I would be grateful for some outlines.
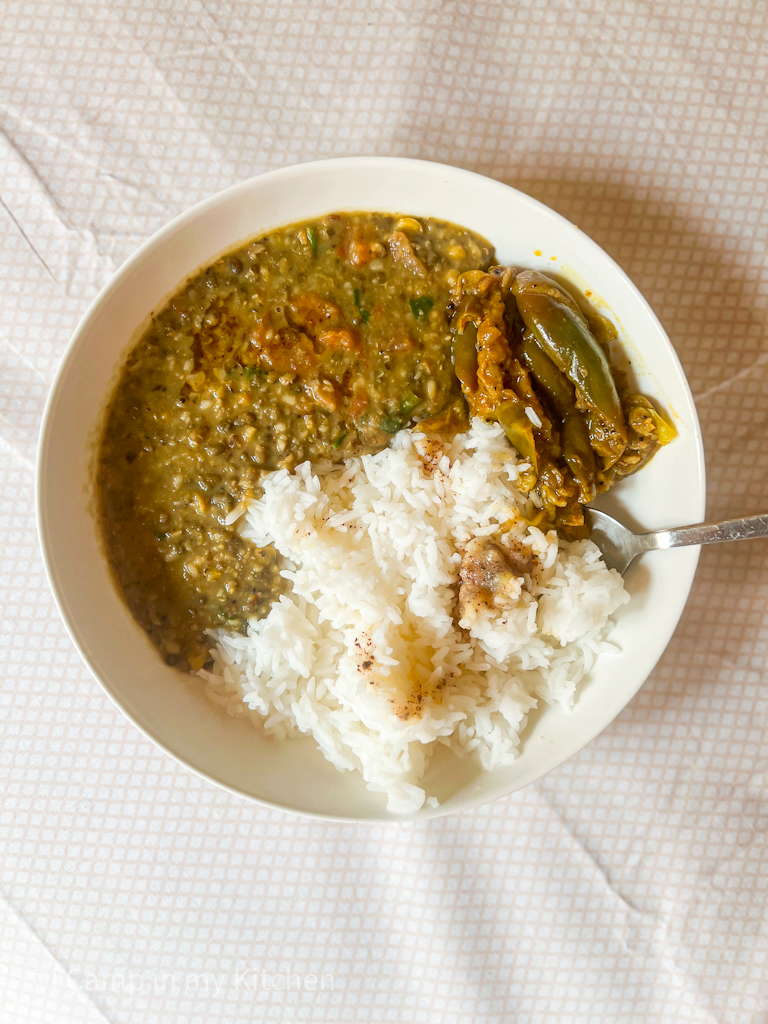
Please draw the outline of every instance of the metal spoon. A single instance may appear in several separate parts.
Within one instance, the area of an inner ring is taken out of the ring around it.
[[[616,569],[623,575],[635,557],[647,551],[667,549],[681,546],[698,545],[763,537],[768,537],[768,514],[758,515],[715,523],[706,523],[650,533],[635,534],[615,519],[605,513],[592,508],[587,508],[593,539],[602,552],[607,566]]]

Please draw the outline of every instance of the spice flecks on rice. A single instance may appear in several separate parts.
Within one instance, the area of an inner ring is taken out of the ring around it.
[[[293,591],[277,600],[266,618],[250,621],[248,637],[218,632],[213,672],[204,672],[210,697],[234,715],[258,712],[266,731],[282,738],[311,732],[326,758],[341,770],[360,769],[370,790],[386,793],[391,812],[405,814],[418,810],[427,795],[418,785],[435,740],[462,756],[474,753],[489,771],[514,760],[528,713],[539,698],[572,707],[577,684],[605,649],[608,617],[628,599],[620,575],[607,569],[591,541],[565,542],[526,523],[536,509],[516,487],[520,464],[498,425],[475,420],[469,433],[446,443],[403,429],[384,452],[347,461],[343,468],[303,463],[291,474],[282,469],[265,476],[261,499],[250,502],[242,532],[260,546],[273,543],[289,565],[283,572]]]

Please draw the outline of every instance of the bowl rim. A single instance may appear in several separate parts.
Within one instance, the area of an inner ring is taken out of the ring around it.
[[[435,808],[425,806],[415,814],[404,816],[359,817],[291,807],[278,801],[256,795],[221,779],[194,764],[164,740],[157,737],[127,708],[94,663],[74,615],[70,613],[49,539],[49,513],[46,498],[47,452],[62,384],[77,356],[81,341],[91,322],[133,269],[151,249],[197,217],[253,188],[255,183],[303,176],[319,169],[377,168],[426,169],[445,173],[469,187],[476,182],[515,194],[529,208],[546,219],[578,229],[583,243],[617,272],[661,334],[682,381],[689,402],[693,435],[696,443],[696,473],[700,483],[699,518],[704,519],[706,500],[706,474],[701,426],[690,386],[675,348],[651,306],[623,268],[586,233],[549,206],[505,182],[474,171],[441,162],[407,157],[363,155],[306,161],[260,173],[226,187],[186,208],[152,234],[121,264],[89,304],[68,341],[52,379],[41,420],[35,466],[35,510],[38,535],[45,573],[56,605],[70,638],[94,679],[121,712],[146,737],[190,771],[234,795],[281,812],[326,821],[375,825],[413,820],[421,821],[470,811],[510,795],[546,776],[595,739],[637,694],[667,648],[689,598],[701,549],[691,550],[684,595],[678,612],[669,621],[657,656],[646,675],[628,695],[624,705],[576,748],[566,753],[532,778],[518,781],[503,792],[480,795],[459,808],[442,805]]]

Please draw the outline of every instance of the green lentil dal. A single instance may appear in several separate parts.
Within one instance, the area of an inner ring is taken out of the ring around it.
[[[261,473],[307,461],[338,460],[381,450],[401,427],[429,417],[444,424],[463,419],[463,402],[451,359],[451,287],[462,272],[489,267],[494,253],[488,242],[466,229],[437,220],[370,213],[334,214],[259,236],[193,276],[155,317],[129,356],[110,401],[98,459],[97,480],[103,536],[114,575],[130,609],[170,665],[198,669],[208,660],[206,630],[223,627],[242,631],[249,617],[264,615],[283,588],[278,553],[246,542],[226,520],[236,505],[258,493]]]

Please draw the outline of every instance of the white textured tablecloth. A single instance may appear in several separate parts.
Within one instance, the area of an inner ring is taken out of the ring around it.
[[[405,0],[258,2],[131,0],[5,2],[0,4],[0,633],[2,642],[0,809],[0,1021],[4,1024],[395,1022],[399,1024],[573,1024],[768,1021],[768,542],[705,549],[689,606],[661,664],[626,711],[578,756],[519,794],[474,812],[428,823],[372,827],[315,822],[261,808],[216,789],[158,751],[115,708],[87,673],[61,624],[44,579],[33,520],[33,466],[41,409],[58,360],[85,306],[126,257],[169,218],[210,193],[268,168],[333,154],[407,155],[455,163],[515,184],[573,220],[618,259],[658,312],[685,366],[703,420],[711,517],[768,511],[767,388],[768,8],[764,0],[464,2]]]

